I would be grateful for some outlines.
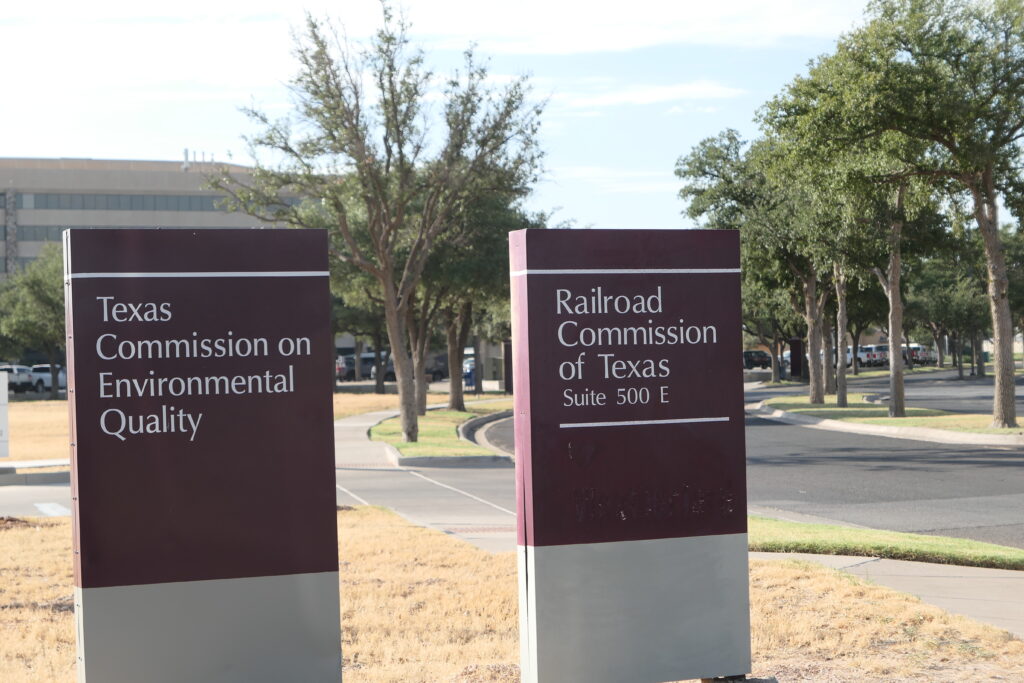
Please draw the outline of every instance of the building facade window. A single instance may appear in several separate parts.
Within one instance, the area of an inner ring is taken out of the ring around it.
[[[60,241],[64,227],[62,226],[48,226],[20,225],[18,228],[18,235],[19,241]]]
[[[215,204],[224,197],[212,195],[163,195],[141,194],[96,194],[52,193],[17,193],[16,198],[17,209],[64,210],[123,210],[146,211],[218,211]]]

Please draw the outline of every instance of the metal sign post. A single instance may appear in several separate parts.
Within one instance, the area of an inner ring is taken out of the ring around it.
[[[744,423],[742,388],[739,252],[738,233],[728,231],[652,230],[526,230],[510,233],[512,294],[522,667],[524,681],[660,681],[744,674],[750,670]]]

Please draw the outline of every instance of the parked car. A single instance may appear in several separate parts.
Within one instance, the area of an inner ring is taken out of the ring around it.
[[[348,369],[346,358],[345,356],[336,356],[335,369],[335,377],[336,381],[344,381],[347,375]]]
[[[375,354],[372,352],[364,352],[360,357],[361,372],[360,375],[361,379],[366,380],[371,379],[373,369],[375,365]],[[354,353],[344,356],[347,367],[345,378],[346,381],[354,381],[356,378],[356,362]]]
[[[28,391],[33,387],[31,370],[28,366],[16,364],[4,364],[0,366],[0,372],[4,372],[8,373],[8,390],[15,393],[20,393]]]
[[[859,345],[857,354],[858,364],[859,367],[870,367],[871,363],[870,362],[869,355],[873,350],[873,345]]]
[[[425,371],[430,378],[430,380],[435,382],[440,381],[448,377],[447,353],[438,353],[427,357]],[[385,381],[394,381],[396,378],[393,360],[389,358],[384,370],[384,377]],[[372,378],[376,379],[376,368],[373,367],[370,374]]]
[[[889,362],[889,344],[878,344],[873,346],[872,359],[871,366],[887,366]]]
[[[743,350],[744,369],[752,369],[756,367],[763,369],[768,369],[771,365],[771,356],[766,352],[762,350]]]
[[[911,343],[903,347],[903,356],[906,361],[908,346],[910,353],[910,357],[914,364],[927,364],[934,363],[937,357],[931,348],[917,343]]]
[[[428,365],[427,369],[430,374],[433,382],[440,381],[449,378],[449,369],[447,352],[435,354],[431,359],[428,359]]]
[[[31,366],[31,371],[32,385],[35,391],[40,393],[52,390],[52,377],[50,364],[38,364]],[[67,374],[65,368],[58,366],[58,389],[67,389]]]

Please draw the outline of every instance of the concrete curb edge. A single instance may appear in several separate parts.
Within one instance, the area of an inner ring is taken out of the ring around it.
[[[764,401],[745,405],[745,411],[755,416],[817,429],[863,434],[910,440],[949,444],[983,446],[1024,446],[1024,436],[984,434],[978,434],[919,427],[900,427],[852,423],[791,413],[766,406]]]
[[[394,445],[381,441],[376,441],[384,447],[387,460],[395,468],[416,467],[510,467],[514,465],[514,460],[509,455],[498,452],[494,455],[456,456],[433,456],[403,457]],[[470,423],[476,422],[474,428],[507,416],[512,411],[501,411],[501,412],[470,419],[458,427],[458,437],[466,441],[464,427]],[[370,437],[370,430],[385,420],[397,415],[384,415],[379,421],[368,427],[366,431],[367,439],[373,441]],[[491,450],[498,451],[492,447],[486,446]],[[434,406],[435,409],[444,406]]]

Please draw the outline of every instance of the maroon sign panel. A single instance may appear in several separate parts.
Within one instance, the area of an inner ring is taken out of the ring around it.
[[[73,229],[66,232],[66,253],[76,584],[86,588],[337,571],[332,413],[333,361],[325,232],[304,230],[201,230]]]
[[[543,546],[746,533],[745,473],[738,234],[730,231],[652,230],[526,230],[510,234],[513,295],[518,506],[520,546]]]

